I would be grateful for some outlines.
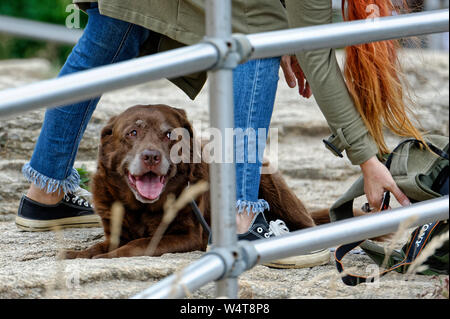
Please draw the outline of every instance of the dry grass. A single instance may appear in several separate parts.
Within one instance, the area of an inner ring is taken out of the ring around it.
[[[152,256],[156,250],[156,249],[164,234],[170,224],[175,218],[180,210],[190,203],[192,200],[208,190],[209,189],[209,185],[206,181],[202,181],[194,185],[185,188],[177,199],[173,194],[169,194],[165,203],[164,204],[164,214],[162,220],[150,242],[146,250],[145,256],[146,255]]]
[[[423,264],[428,258],[434,254],[436,250],[440,248],[445,242],[449,240],[449,234],[450,233],[446,232],[440,235],[433,238],[426,246],[413,262],[408,269],[407,274],[414,274],[425,270],[429,267]]]
[[[412,226],[411,225],[419,218],[416,216],[412,216],[406,220],[401,223],[400,224],[398,229],[389,242],[388,246],[384,247],[385,253],[385,257],[382,263],[381,268],[382,268],[386,269],[388,264],[389,259],[393,251],[398,245],[398,244],[402,243],[405,236],[409,231],[408,229]]]
[[[56,271],[54,281],[49,283],[46,288],[45,295],[49,296],[56,290],[61,290],[67,287],[65,279],[65,267],[64,260],[62,257],[64,254],[64,236],[63,231],[61,227],[55,227],[51,230],[54,232],[58,246],[56,266]]]
[[[193,296],[191,292],[186,285],[182,282],[181,283],[183,273],[187,265],[184,266],[179,269],[181,270],[176,271],[174,274],[175,277],[170,290],[168,297],[170,299],[176,298],[178,294],[177,292],[180,285],[187,299],[188,298],[192,298]]]
[[[123,204],[119,202],[114,202],[111,208],[111,225],[110,244],[109,251],[112,251],[119,247],[120,241],[121,230],[122,226],[123,218],[125,211]]]

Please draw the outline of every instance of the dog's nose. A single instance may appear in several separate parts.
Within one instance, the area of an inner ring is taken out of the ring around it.
[[[154,166],[158,165],[161,161],[161,154],[159,151],[155,150],[146,150],[141,153],[141,160],[148,166]]]

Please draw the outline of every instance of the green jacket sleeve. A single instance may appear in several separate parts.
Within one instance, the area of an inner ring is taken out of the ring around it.
[[[355,165],[361,164],[378,153],[377,147],[373,139],[370,135],[359,113],[356,109],[349,93],[335,55],[334,49],[324,49],[320,50],[298,52],[296,56],[311,87],[312,91],[319,106],[326,119],[333,134],[328,140],[340,151],[345,150],[348,158]],[[286,6],[288,15],[289,27],[293,28],[332,23],[332,0],[286,0]]]

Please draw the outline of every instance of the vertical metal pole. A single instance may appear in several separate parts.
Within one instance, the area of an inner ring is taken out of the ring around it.
[[[428,48],[434,50],[443,50],[447,49],[448,45],[447,44],[447,48],[445,48],[445,44],[446,34],[448,38],[448,33],[440,33],[438,34],[432,34],[428,36]],[[438,10],[444,7],[448,7],[448,0],[447,2],[442,0],[426,0],[425,3],[425,10],[428,11],[434,10]]]
[[[233,75],[231,69],[219,69],[209,72],[210,108],[210,123],[211,127],[219,129],[222,134],[222,163],[210,163],[210,183],[213,243],[215,247],[235,247],[237,241],[236,230],[236,210],[235,206],[236,198],[235,168],[234,163],[225,163],[225,155],[228,148],[225,143],[226,139],[225,129],[234,127]],[[214,38],[226,41],[231,40],[231,0],[206,0],[206,35],[211,38]],[[238,291],[237,278],[226,278],[217,282],[217,296],[225,296],[231,298],[237,298]]]

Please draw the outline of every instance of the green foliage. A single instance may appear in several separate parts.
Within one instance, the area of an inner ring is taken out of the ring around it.
[[[0,0],[0,15],[4,15],[56,24],[65,25],[66,18],[72,12],[66,12],[67,6],[71,4],[72,0]],[[13,37],[5,34],[0,34],[0,59],[14,59],[38,57],[47,59],[53,62],[58,66],[62,65],[71,51],[72,47],[64,45],[58,45],[50,43]],[[87,20],[87,15],[81,13],[81,27],[85,27]]]
[[[80,176],[80,183],[79,185],[80,187],[89,191],[90,174],[89,173],[85,165],[82,165],[81,168],[76,168]]]
[[[13,0],[15,1],[7,0],[0,0],[0,13],[3,15],[13,16],[51,23],[64,24],[66,16],[66,12],[65,12],[67,5],[71,4],[71,0]]]

